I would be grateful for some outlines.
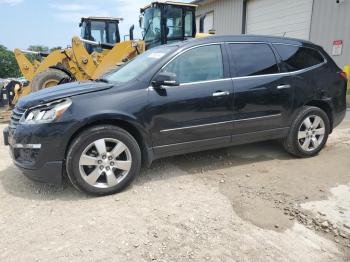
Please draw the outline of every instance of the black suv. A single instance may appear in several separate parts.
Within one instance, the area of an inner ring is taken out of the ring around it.
[[[86,192],[102,195],[118,192],[132,181],[139,172],[142,162],[148,165],[154,160],[162,157],[270,139],[280,139],[288,152],[299,157],[313,157],[323,148],[332,129],[343,120],[346,110],[346,76],[321,47],[308,42],[294,39],[258,36],[212,36],[153,48],[116,70],[108,73],[96,81],[67,84],[33,93],[21,99],[14,110],[9,127],[4,131],[5,143],[9,145],[14,162],[30,178],[43,182],[60,183],[65,172],[75,187]]]

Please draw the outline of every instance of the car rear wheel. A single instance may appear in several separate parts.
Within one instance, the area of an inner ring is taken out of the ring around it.
[[[283,144],[286,151],[296,156],[301,157],[310,157],[315,155],[319,153],[327,142],[328,137],[330,130],[330,123],[329,119],[327,115],[324,111],[319,108],[315,107],[307,106],[302,109],[293,121],[288,137],[283,140]]]
[[[85,131],[74,140],[67,154],[67,163],[66,167],[68,176],[73,185],[78,189],[85,192],[98,195],[103,195],[112,194],[120,191],[128,185],[140,171],[141,161],[141,151],[136,141],[129,133],[122,129],[114,126],[105,125],[93,127]]]

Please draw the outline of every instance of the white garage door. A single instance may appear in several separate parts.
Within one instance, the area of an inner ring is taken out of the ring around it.
[[[213,11],[208,13],[207,14],[204,20],[204,33],[208,33],[210,31],[208,30],[214,29],[214,13]],[[197,16],[196,19],[196,27],[198,33],[199,31],[199,26],[200,16]]]
[[[251,34],[283,36],[309,40],[313,0],[248,0],[247,5],[246,33]]]

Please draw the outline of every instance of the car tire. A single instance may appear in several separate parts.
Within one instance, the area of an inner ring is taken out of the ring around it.
[[[74,187],[81,191],[95,195],[107,195],[119,192],[127,186],[139,174],[141,166],[141,151],[136,139],[125,130],[115,126],[109,125],[98,125],[90,128],[78,135],[71,144],[67,153],[66,160],[66,169],[68,177]]]
[[[32,81],[30,85],[31,88],[31,92],[35,92],[45,88],[52,87],[57,85],[64,79],[69,77],[66,73],[60,70],[52,68],[49,68],[38,73],[34,76]]]
[[[316,155],[322,150],[326,143],[330,132],[330,121],[328,115],[321,109],[317,107],[309,106],[304,106],[297,114],[293,121],[287,137],[281,141],[286,151],[295,156],[300,157],[311,157]]]

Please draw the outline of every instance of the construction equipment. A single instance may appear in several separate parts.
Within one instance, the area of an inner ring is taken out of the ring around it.
[[[17,61],[24,76],[31,84],[27,87],[21,87],[15,90],[15,96],[12,102],[13,105],[22,96],[34,91],[64,83],[75,81],[90,80],[98,79],[103,73],[143,52],[147,49],[160,45],[185,40],[189,38],[208,36],[207,34],[200,33],[196,33],[195,9],[198,6],[191,4],[176,2],[154,2],[141,9],[140,25],[143,30],[143,40],[133,41],[133,25],[130,29],[129,36],[130,40],[126,41],[120,42],[120,37],[118,24],[122,19],[118,18],[96,17],[92,17],[82,18],[80,25],[82,29],[81,38],[77,37],[73,37],[71,47],[61,50],[55,50],[49,54],[37,52],[34,53],[44,58],[41,62],[37,61],[31,63],[26,57],[23,50],[16,49],[15,54]],[[205,15],[200,18],[200,23],[202,26]]]
[[[129,34],[131,37],[129,41],[120,42],[120,37],[118,25],[122,18],[100,17],[87,17],[81,19],[80,28],[81,26],[81,35],[82,39],[78,37],[73,37],[71,47],[60,50],[56,50],[48,54],[46,53],[15,49],[15,55],[21,71],[24,77],[30,82],[30,86],[21,88],[16,91],[16,95],[11,103],[14,105],[19,98],[31,92],[63,83],[75,81],[80,81],[98,78],[103,72],[112,66],[125,60],[130,59],[144,50],[143,41],[132,41],[133,27],[131,27]],[[34,54],[43,57],[41,62],[35,60],[32,64],[25,55],[25,53]]]
[[[81,38],[96,41],[100,43],[100,46],[93,46],[89,44],[84,44],[79,42],[79,38],[75,37],[72,40],[72,47],[61,50],[56,50],[49,54],[47,53],[16,49],[14,51],[18,64],[23,75],[27,80],[31,82],[36,74],[50,67],[60,67],[58,69],[69,71],[73,71],[71,74],[75,75],[78,70],[76,69],[77,65],[69,63],[69,61],[65,61],[65,59],[71,60],[75,60],[79,58],[73,51],[80,51],[72,49],[84,47],[86,52],[91,55],[96,60],[98,60],[104,48],[109,46],[109,50],[116,43],[120,42],[119,23],[123,18],[101,17],[82,17],[79,25],[81,28]],[[24,54],[33,54],[43,58],[41,62],[35,60],[32,64]],[[80,60],[75,62],[80,63],[85,61]],[[54,83],[49,83],[47,84],[51,85]],[[77,76],[77,79],[82,77]]]
[[[152,48],[152,47],[178,41],[182,41],[196,36],[195,10],[197,6],[192,4],[173,2],[153,2],[140,10],[141,13],[139,21],[140,27],[143,28],[143,36],[145,43],[146,49]]]

